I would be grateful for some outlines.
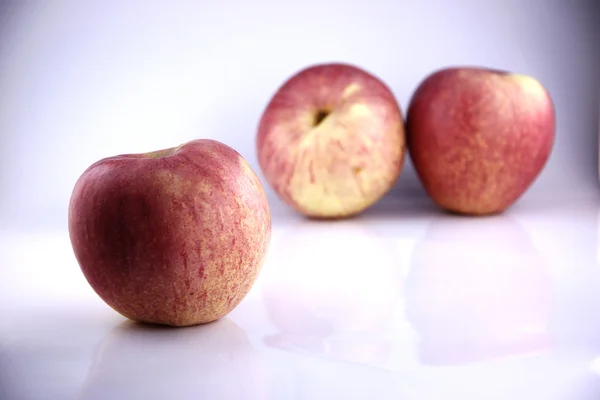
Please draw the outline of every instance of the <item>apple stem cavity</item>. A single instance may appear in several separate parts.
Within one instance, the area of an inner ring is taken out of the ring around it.
[[[322,110],[318,110],[315,116],[313,126],[316,127],[320,125],[330,114],[330,111],[325,109],[320,109]]]

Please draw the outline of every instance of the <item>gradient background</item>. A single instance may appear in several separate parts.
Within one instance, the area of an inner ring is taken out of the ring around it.
[[[93,161],[115,154],[156,150],[201,137],[218,139],[237,149],[259,173],[254,146],[255,129],[265,105],[280,84],[298,70],[316,62],[343,61],[357,64],[382,78],[393,90],[405,111],[413,90],[427,74],[441,67],[458,64],[481,65],[534,75],[549,89],[556,105],[558,128],[555,150],[545,170],[517,207],[539,210],[563,200],[598,198],[598,143],[600,4],[592,0],[529,0],[481,1],[471,0],[383,1],[226,1],[0,1],[0,222],[7,226],[66,229],[68,199],[76,179]],[[395,190],[387,197],[393,202],[424,195],[409,160]],[[283,218],[291,212],[267,189],[275,218]]]

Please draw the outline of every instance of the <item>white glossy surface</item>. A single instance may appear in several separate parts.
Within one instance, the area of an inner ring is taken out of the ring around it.
[[[382,211],[370,213],[363,218],[335,223],[315,223],[296,218],[275,224],[270,254],[260,278],[247,298],[228,317],[209,325],[179,329],[152,327],[127,322],[98,299],[78,270],[66,233],[4,231],[0,241],[0,394],[1,400],[56,399],[376,399],[472,399],[583,400],[600,398],[600,277],[598,233],[599,214],[596,204],[561,204],[545,209],[518,209],[501,216],[479,219],[453,217],[430,210],[411,208],[393,215]]]

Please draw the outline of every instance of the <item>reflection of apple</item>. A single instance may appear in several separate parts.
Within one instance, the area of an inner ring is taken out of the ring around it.
[[[324,218],[340,218],[358,214],[382,198],[394,185],[403,168],[405,153],[404,123],[401,110],[391,90],[378,78],[358,67],[339,63],[330,63],[311,66],[300,71],[286,81],[277,91],[266,107],[258,128],[256,144],[259,163],[266,179],[283,201],[300,213],[313,217]]]
[[[279,244],[271,254],[271,268],[266,270],[262,280],[264,300],[270,320],[281,332],[266,339],[267,344],[277,347],[294,348],[339,358],[376,362],[386,358],[392,345],[377,335],[385,331],[397,306],[401,287],[398,263],[381,238],[370,234],[367,229],[349,221],[326,224],[305,221],[298,226],[292,226],[290,232],[279,238]]]
[[[244,331],[227,317],[213,323],[180,329],[139,324],[128,321],[114,328],[100,344],[90,369],[80,397],[81,400],[108,399],[217,399],[228,400],[249,399],[267,399],[266,366],[258,353],[254,351]]]
[[[144,154],[129,154],[105,158],[87,168],[76,183],[69,205],[69,232],[74,253],[86,278],[96,293],[109,305],[124,316],[137,321],[178,326],[186,326],[214,321],[232,311],[249,292],[261,268],[270,242],[271,224],[268,202],[259,179],[241,155],[230,147],[217,141],[200,139],[188,142],[178,147]]]
[[[549,345],[549,336],[546,330],[549,316],[552,286],[551,272],[526,233],[513,221],[506,216],[500,216],[484,220],[466,219],[444,216],[435,220],[423,240],[418,243],[414,250],[410,273],[405,285],[407,315],[420,337],[419,351],[423,361],[428,364],[460,364],[507,356],[531,354],[546,350]]]

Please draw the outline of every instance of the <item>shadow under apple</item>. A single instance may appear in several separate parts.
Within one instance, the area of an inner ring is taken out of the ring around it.
[[[416,245],[412,257],[411,268],[405,283],[406,316],[419,336],[418,352],[421,362],[427,365],[462,365],[502,358],[537,354],[548,351],[552,344],[547,328],[550,316],[553,291],[553,280],[551,270],[526,233],[516,222],[506,215],[482,218],[467,218],[449,215],[440,215],[433,222],[423,239]]]
[[[388,360],[392,345],[384,335],[397,312],[401,289],[399,265],[392,248],[383,240],[355,221],[324,222],[305,220],[291,226],[278,239],[279,245],[272,250],[270,268],[262,274],[262,294],[268,317],[278,332],[265,338],[265,342],[268,346],[292,352],[306,353],[330,359],[374,365],[382,365]]]
[[[127,321],[111,330],[98,347],[79,398],[83,400],[103,399],[224,399],[268,399],[266,366],[258,353],[254,351],[244,331],[227,317],[215,322],[186,328],[176,328],[148,325]]]

